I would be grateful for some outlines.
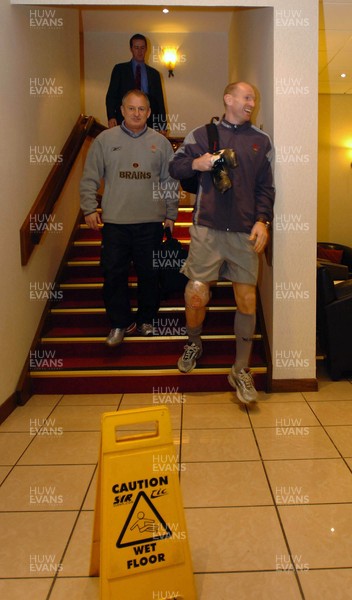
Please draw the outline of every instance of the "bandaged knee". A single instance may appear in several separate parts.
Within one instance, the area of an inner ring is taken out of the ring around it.
[[[195,309],[205,307],[209,301],[210,296],[209,289],[209,284],[202,282],[189,280],[186,286],[185,291],[185,302],[187,307]]]

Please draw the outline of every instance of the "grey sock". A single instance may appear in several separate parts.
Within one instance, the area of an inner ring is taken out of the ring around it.
[[[234,330],[236,337],[236,358],[234,368],[236,372],[242,371],[240,370],[249,366],[249,361],[252,348],[252,338],[255,330],[256,320],[256,314],[244,314],[237,310],[236,312],[234,324]]]
[[[187,327],[186,325],[186,329],[188,337],[189,344],[195,343],[197,345],[201,347],[202,347],[201,336],[200,338],[202,331],[202,325],[200,325],[194,328]]]

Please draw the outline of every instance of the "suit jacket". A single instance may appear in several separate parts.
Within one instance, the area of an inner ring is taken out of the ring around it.
[[[120,63],[114,66],[111,76],[109,87],[106,96],[106,102],[107,116],[108,120],[115,117],[117,124],[122,124],[123,118],[120,109],[122,99],[126,92],[135,88],[135,83],[132,65],[132,60],[125,63]],[[148,95],[150,102],[151,110],[151,114],[147,122],[147,126],[161,130],[166,129],[167,125],[166,120],[166,115],[160,73],[155,69],[145,64],[147,73],[148,85]]]

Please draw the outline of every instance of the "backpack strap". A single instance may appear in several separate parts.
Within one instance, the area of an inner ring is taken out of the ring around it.
[[[214,123],[209,123],[207,124],[206,125],[208,138],[209,152],[209,153],[213,153],[216,152],[219,148],[219,138],[217,125]]]

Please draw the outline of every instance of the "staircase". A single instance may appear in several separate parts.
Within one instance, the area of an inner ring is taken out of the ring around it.
[[[110,328],[102,300],[102,278],[99,263],[101,234],[88,229],[82,218],[69,249],[68,258],[57,286],[56,302],[52,304],[43,326],[37,346],[31,353],[30,367],[31,391],[36,394],[113,393],[182,393],[194,391],[227,391],[231,389],[227,381],[227,375],[234,358],[235,347],[233,329],[233,323],[235,311],[232,288],[229,282],[220,282],[212,288],[212,297],[203,329],[203,355],[194,370],[188,374],[183,374],[178,371],[176,364],[186,342],[183,293],[177,293],[163,300],[154,328],[154,336],[146,338],[135,335],[125,338],[120,347],[108,348],[104,342]],[[254,341],[251,366],[257,389],[266,389],[267,370],[263,339],[259,329],[259,318]],[[191,206],[181,206],[173,235],[185,245],[189,244],[188,229],[191,223]],[[130,285],[134,309],[136,304],[136,280],[131,272]]]

